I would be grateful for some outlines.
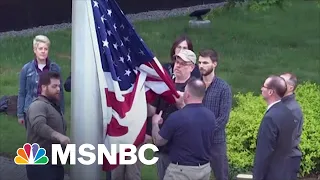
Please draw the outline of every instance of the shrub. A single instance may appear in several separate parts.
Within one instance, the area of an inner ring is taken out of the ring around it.
[[[242,94],[240,93],[235,95],[237,102],[237,106],[233,108],[227,128],[228,154],[231,166],[250,172],[252,169],[256,145],[256,139],[261,120],[267,107],[261,95],[255,97],[253,93]],[[301,165],[301,174],[302,176],[320,171],[320,102],[320,86],[309,82],[305,82],[297,87],[296,94],[297,101],[300,103],[304,116],[303,132],[302,134],[300,147],[303,154],[303,159]]]

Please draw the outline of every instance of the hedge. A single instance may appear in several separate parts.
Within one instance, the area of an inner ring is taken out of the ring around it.
[[[234,96],[237,104],[231,111],[229,123],[227,125],[227,141],[229,162],[233,170],[239,172],[251,172],[252,168],[256,145],[256,138],[259,126],[267,106],[261,95],[257,96],[250,92],[246,94],[239,93]],[[303,130],[300,147],[303,153],[303,158],[300,170],[300,175],[303,176],[316,173],[320,171],[320,86],[309,82],[305,82],[297,87],[296,92],[296,97],[302,109],[304,116],[304,121]]]

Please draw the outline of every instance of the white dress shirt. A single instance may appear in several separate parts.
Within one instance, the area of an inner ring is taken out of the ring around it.
[[[267,110],[267,111],[275,104],[281,101],[282,100],[277,100],[279,101],[276,101],[268,105]]]

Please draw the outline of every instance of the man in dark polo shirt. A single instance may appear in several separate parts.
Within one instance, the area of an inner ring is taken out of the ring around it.
[[[206,91],[206,87],[203,81],[192,78],[187,83],[183,97],[185,105],[182,109],[170,114],[160,131],[159,126],[162,122],[162,111],[158,114],[154,115],[152,119],[152,135],[155,145],[161,146],[168,143],[169,151],[169,158],[171,162],[166,171],[164,180],[182,179],[209,180],[211,170],[210,163],[211,155],[211,150],[213,143],[212,139],[213,137],[215,126],[215,116],[213,112],[208,109],[201,103]]]
[[[186,82],[190,79],[191,75],[196,63],[196,57],[195,53],[190,50],[183,50],[178,53],[178,54],[174,56],[176,58],[173,72],[174,72],[175,75],[173,80],[177,91],[179,91],[183,92],[185,88],[186,84]],[[174,104],[169,104],[164,100],[159,97],[158,99],[151,104],[148,105],[148,117],[152,117],[155,113],[160,113],[158,112],[163,111],[162,118],[163,118],[165,122],[166,120],[170,114],[178,110],[177,106]],[[160,147],[158,147],[160,151],[154,154],[160,159],[157,162],[157,168],[158,176],[159,180],[163,180],[164,175],[167,168],[170,162],[168,155],[168,147],[164,146]]]

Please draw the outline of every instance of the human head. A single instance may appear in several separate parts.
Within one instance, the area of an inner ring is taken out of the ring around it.
[[[196,60],[196,56],[194,52],[190,50],[181,50],[178,54],[174,55],[175,61],[173,71],[176,77],[180,79],[186,78],[191,75],[191,73],[193,70],[195,66]]]
[[[215,50],[211,49],[206,49],[199,52],[199,61],[198,59],[199,69],[202,76],[207,76],[212,73],[214,73],[216,67],[218,62],[218,54]]]
[[[284,73],[279,76],[282,77],[285,81],[287,86],[287,90],[285,94],[285,96],[293,94],[298,84],[298,82],[297,78],[293,73],[287,72],[288,73]]]
[[[206,86],[204,82],[201,80],[196,78],[193,78],[189,79],[185,88],[185,90],[183,94],[183,97],[185,104],[194,103],[202,103],[202,101],[205,95],[206,90]]]
[[[60,74],[56,72],[48,71],[50,72],[44,72],[40,74],[39,84],[41,87],[41,93],[44,97],[45,96],[50,99],[58,101],[60,100]]]
[[[287,87],[286,89],[286,84],[284,79],[279,76],[271,75],[265,81],[262,87],[261,88],[262,95],[265,100],[266,100],[268,104],[272,104],[271,103],[281,99],[285,94]]]
[[[170,56],[173,63],[175,59],[174,56],[174,55],[178,54],[181,50],[189,49],[189,50],[193,51],[193,47],[191,39],[187,36],[186,35],[182,35],[182,36],[177,37],[174,42],[172,46],[170,52]]]
[[[33,50],[37,60],[38,60],[42,61],[47,59],[49,51],[50,44],[50,40],[46,36],[42,35],[37,35],[33,40]]]

